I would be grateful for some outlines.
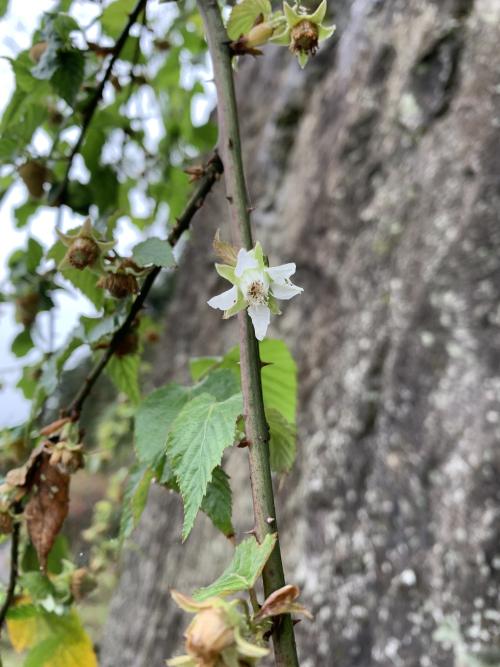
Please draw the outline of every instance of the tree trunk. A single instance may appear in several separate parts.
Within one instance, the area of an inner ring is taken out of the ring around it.
[[[302,666],[452,667],[468,663],[437,643],[433,634],[447,616],[456,615],[466,638],[491,648],[499,648],[500,518],[500,327],[500,3],[496,0],[345,0],[335,3],[338,36],[322,49],[302,74],[288,52],[267,46],[265,58],[245,61],[237,73],[245,152],[255,228],[273,262],[296,261],[304,295],[284,305],[284,316],[273,321],[273,333],[284,337],[294,350],[300,371],[299,454],[295,468],[278,497],[287,580],[301,586],[303,602],[313,610],[316,620],[296,626]],[[159,667],[178,647],[186,621],[169,601],[169,587],[187,591],[221,573],[231,550],[203,518],[184,547],[180,545],[181,506],[177,497],[155,488],[142,523],[122,560],[122,575],[102,642],[103,667]],[[222,352],[237,341],[234,322],[223,322],[204,302],[219,290],[210,245],[215,228],[227,226],[226,204],[220,187],[194,224],[192,239],[178,273],[175,297],[168,314],[164,350],[155,379],[158,384],[185,373],[189,356]],[[230,453],[237,529],[249,530],[252,516],[243,449]]]

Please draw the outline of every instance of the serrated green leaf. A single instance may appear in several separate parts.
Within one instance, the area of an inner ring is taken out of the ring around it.
[[[296,430],[294,425],[286,421],[282,415],[275,409],[266,410],[266,415],[270,431],[270,458],[271,468],[274,472],[281,473],[288,473],[291,469],[295,460],[296,454]]]
[[[135,447],[138,459],[142,463],[154,466],[158,463],[159,458],[164,455],[166,447],[168,433],[175,418],[190,398],[190,389],[176,384],[170,384],[152,392],[143,400],[138,409],[135,418]]]
[[[253,537],[245,540],[236,547],[231,563],[223,573],[214,583],[195,592],[193,597],[198,601],[202,601],[214,596],[223,596],[242,591],[248,590],[254,586],[264,567],[276,543],[277,534],[268,534],[260,545]]]
[[[272,10],[271,3],[267,0],[242,0],[241,2],[233,6],[227,25],[227,32],[230,39],[235,40],[241,36],[247,34],[251,29],[260,15],[265,19],[271,14]]]
[[[101,16],[101,25],[104,32],[114,39],[117,39],[123,30],[128,20],[128,16],[135,7],[137,0],[116,0],[108,5]]]
[[[133,249],[132,253],[134,262],[142,267],[151,266],[159,266],[165,268],[169,268],[175,265],[175,261],[170,244],[166,241],[156,237],[152,237],[136,245]]]
[[[210,518],[213,523],[226,537],[230,537],[234,535],[234,529],[232,523],[232,503],[231,488],[229,482],[229,477],[221,467],[216,467],[213,472],[212,479],[207,488],[207,491],[201,505],[201,510]]]
[[[266,339],[259,344],[261,360],[266,364],[262,370],[262,385],[266,411],[271,410],[277,410],[289,424],[295,424],[297,393],[297,368],[292,356],[285,343],[277,339]],[[211,368],[230,369],[239,377],[239,347],[233,347],[223,358],[208,357],[192,360],[191,371],[199,378],[209,372]]]
[[[203,357],[191,358],[189,362],[190,372],[193,381],[197,381],[204,376],[207,372],[221,361],[221,357],[215,357]]]
[[[237,377],[228,369],[216,369],[204,377],[200,382],[193,386],[191,394],[192,398],[203,393],[209,394],[219,401],[223,401],[240,392],[240,383]]]
[[[54,91],[72,107],[76,97],[84,78],[84,57],[82,52],[77,49],[59,51],[56,63],[56,67],[50,79]]]
[[[132,402],[136,404],[140,402],[139,372],[140,370],[140,354],[128,354],[121,357],[113,356],[106,367],[106,372],[118,390],[128,396]]]
[[[230,371],[224,369],[215,371],[201,382],[193,387],[184,387],[174,383],[165,386],[154,391],[143,400],[137,411],[135,419],[135,449],[140,462],[152,466],[156,466],[166,450],[167,437],[174,420],[187,402],[201,393],[208,393],[218,400],[223,401],[239,392],[239,383]]]
[[[188,536],[207,490],[214,468],[221,463],[223,450],[234,443],[236,421],[243,409],[241,393],[219,403],[211,394],[201,394],[193,399],[183,407],[173,424],[167,439],[167,456],[177,479],[184,504],[185,514],[182,535],[184,541]]]

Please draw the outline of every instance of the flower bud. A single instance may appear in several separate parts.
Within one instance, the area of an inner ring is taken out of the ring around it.
[[[209,608],[201,611],[197,614],[186,632],[186,650],[191,656],[202,659],[204,663],[215,660],[225,648],[231,646],[234,642],[234,628],[225,620],[223,609]]]
[[[75,239],[69,248],[67,255],[67,261],[75,268],[81,270],[88,266],[91,266],[95,263],[99,256],[99,248],[97,244],[92,238],[80,237]]]

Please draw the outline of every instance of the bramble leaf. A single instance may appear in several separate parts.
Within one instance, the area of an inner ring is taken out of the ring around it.
[[[121,357],[113,356],[106,367],[106,372],[118,390],[128,396],[132,402],[136,404],[140,402],[139,374],[141,358],[139,354],[128,354]]]
[[[175,261],[171,247],[168,242],[159,238],[153,237],[138,244],[134,247],[132,252],[134,262],[142,267],[153,265],[165,268],[170,268],[175,265]]]
[[[185,514],[182,535],[184,541],[188,536],[204,497],[214,469],[221,462],[224,449],[233,444],[237,419],[243,408],[241,393],[239,393],[224,401],[218,402],[214,396],[203,392],[184,406],[172,425],[167,441],[167,456],[178,482],[185,509]]]
[[[281,473],[288,473],[291,469],[295,460],[296,452],[296,432],[295,425],[285,420],[281,413],[274,409],[270,409],[266,411],[266,415],[270,431],[270,456],[271,468],[274,472]]]
[[[260,575],[276,543],[276,534],[268,534],[260,545],[253,537],[245,540],[236,547],[231,563],[219,578],[209,586],[202,588],[195,592],[193,597],[198,601],[202,601],[214,596],[227,595],[252,588]]]

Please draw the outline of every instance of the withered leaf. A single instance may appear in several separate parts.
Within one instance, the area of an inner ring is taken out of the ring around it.
[[[50,464],[50,453],[44,452],[41,456],[34,474],[31,496],[24,512],[31,541],[37,553],[41,568],[46,571],[48,555],[68,513],[69,505],[69,492],[70,476],[62,472],[56,467]]]
[[[10,486],[15,487],[15,486],[22,487],[29,485],[31,474],[39,458],[45,450],[46,443],[40,443],[31,453],[26,463],[19,467],[10,470],[7,474],[5,480]]]
[[[215,253],[220,260],[225,263],[231,266],[235,266],[237,261],[237,252],[235,248],[231,245],[221,240],[220,235],[220,230],[217,230],[213,241],[213,246]]]
[[[40,434],[48,437],[61,430],[63,426],[71,420],[67,417],[57,420],[47,425],[40,430]]]
[[[294,585],[287,585],[275,591],[268,596],[264,602],[260,610],[255,617],[256,620],[261,620],[270,617],[288,613],[300,614],[310,619],[313,618],[312,614],[304,607],[296,601],[300,593],[300,589]]]

